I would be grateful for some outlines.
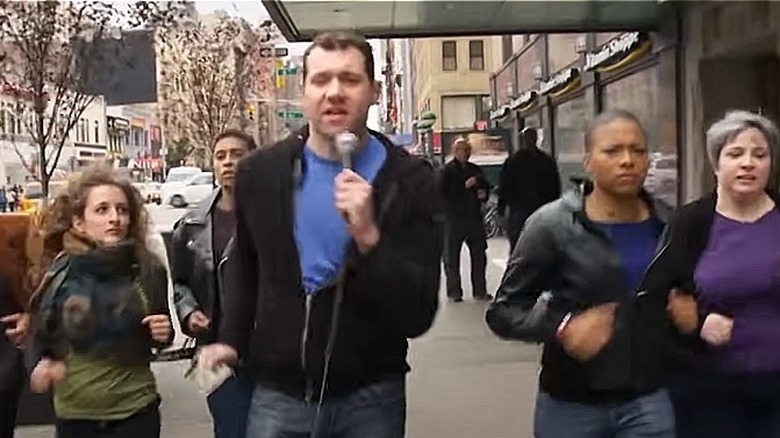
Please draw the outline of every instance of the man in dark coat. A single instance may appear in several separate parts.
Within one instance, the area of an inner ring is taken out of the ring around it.
[[[527,218],[540,207],[559,198],[561,194],[561,184],[560,177],[555,159],[537,147],[538,135],[536,128],[526,127],[521,134],[521,147],[504,162],[499,189],[499,200],[498,204],[499,214],[507,218],[505,222],[505,227],[509,240],[511,252],[514,248]],[[508,207],[509,212],[507,217],[506,212]]]

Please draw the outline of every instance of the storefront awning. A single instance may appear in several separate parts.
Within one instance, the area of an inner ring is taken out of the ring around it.
[[[355,30],[370,38],[388,38],[531,33],[556,33],[590,31],[656,30],[665,1],[659,0],[511,0],[497,1],[393,0],[332,1],[320,0],[262,0],[263,4],[285,37],[291,42],[309,41],[318,33],[330,30]]]

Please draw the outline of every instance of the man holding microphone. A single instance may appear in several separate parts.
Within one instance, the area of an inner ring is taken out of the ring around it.
[[[442,240],[441,226],[434,220],[435,183],[431,167],[366,127],[368,108],[378,100],[379,86],[374,80],[374,61],[370,45],[361,36],[337,31],[318,36],[304,54],[303,108],[309,126],[276,144],[251,154],[239,163],[235,191],[237,221],[234,271],[225,287],[234,289],[227,299],[225,329],[220,343],[204,347],[199,360],[204,367],[241,362],[256,381],[247,432],[247,438],[273,438],[286,436],[402,438],[405,432],[405,386],[407,339],[422,335],[430,328],[437,310]]]

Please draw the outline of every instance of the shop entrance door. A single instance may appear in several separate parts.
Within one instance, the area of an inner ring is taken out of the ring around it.
[[[733,57],[703,60],[700,65],[700,73],[703,110],[704,131],[728,110],[741,109],[762,113],[776,123],[780,122],[780,60],[776,54],[753,53],[749,55],[741,54]],[[696,145],[701,151],[700,157],[707,165],[703,166],[703,187],[706,193],[714,188],[715,179],[708,161],[705,145]],[[777,188],[780,183],[780,166],[774,166],[772,186]]]

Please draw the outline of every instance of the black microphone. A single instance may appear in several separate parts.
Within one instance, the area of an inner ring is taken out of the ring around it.
[[[346,169],[352,169],[352,156],[358,145],[358,137],[354,134],[350,132],[344,132],[336,135],[335,140],[335,146],[341,158],[342,167]]]

